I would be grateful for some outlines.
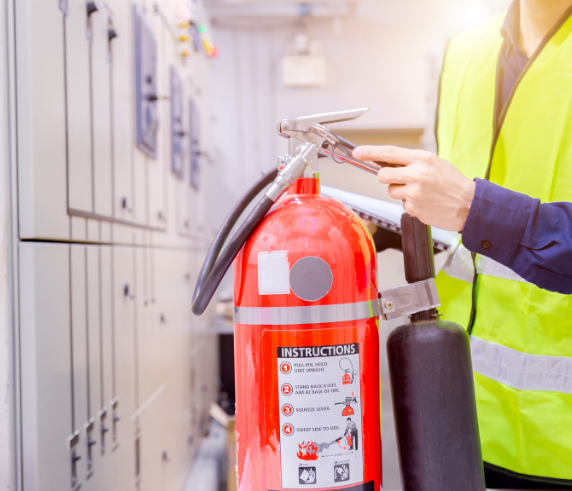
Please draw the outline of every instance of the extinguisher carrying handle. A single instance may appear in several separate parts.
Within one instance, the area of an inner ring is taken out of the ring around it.
[[[402,231],[402,241],[405,265],[405,272],[406,280],[411,284],[435,278],[434,254],[431,228],[423,223],[418,219],[406,213],[402,215],[401,223]],[[435,320],[437,312],[435,308],[431,308],[417,313],[412,316],[412,321],[431,320]]]
[[[235,207],[223,225],[212,244],[202,269],[194,292],[192,310],[195,315],[201,315],[206,309],[232,262],[245,243],[256,230],[270,209],[283,193],[292,186],[303,173],[308,165],[318,154],[318,149],[315,144],[309,142],[299,147],[297,155],[290,160],[281,171],[276,174],[272,171],[259,180],[246,194],[239,204],[243,207]],[[220,256],[219,254],[223,244],[244,209],[269,182],[271,175],[274,179],[270,188],[241,225]]]

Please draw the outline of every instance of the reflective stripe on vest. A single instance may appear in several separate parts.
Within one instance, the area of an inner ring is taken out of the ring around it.
[[[471,347],[473,370],[478,373],[493,380],[519,390],[544,391],[551,391],[572,394],[572,358],[564,357],[535,355],[522,352],[494,343],[483,340],[471,335]]]
[[[520,474],[565,480],[572,482],[572,396],[569,390],[569,361],[572,357],[572,297],[543,290],[523,280],[505,267],[485,258],[477,259],[478,279],[473,292],[472,283],[474,269],[469,252],[460,248],[435,280],[442,305],[439,310],[444,319],[467,326],[470,318],[473,293],[476,300],[476,315],[472,333],[475,337],[474,345],[475,387],[483,458],[487,462]],[[451,162],[468,178],[485,178],[490,161],[489,181],[545,202],[572,202],[572,48],[572,28],[571,7],[531,58],[497,119],[500,123],[493,141],[498,60],[503,41],[500,31],[504,16],[500,15],[452,39],[449,44],[442,73],[437,131],[440,157]]]
[[[471,253],[461,243],[454,253],[450,255],[443,269],[446,274],[452,277],[468,283],[472,284],[474,277],[474,268]],[[509,268],[487,257],[479,255],[477,258],[476,269],[479,275],[489,276],[527,283],[530,283]]]

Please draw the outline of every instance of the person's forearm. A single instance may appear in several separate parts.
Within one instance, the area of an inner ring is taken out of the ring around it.
[[[463,243],[470,251],[484,255],[508,267],[526,280],[542,288],[565,294],[572,294],[572,203],[549,203],[541,204],[539,200],[509,190],[483,180],[477,180],[475,196],[463,232]]]

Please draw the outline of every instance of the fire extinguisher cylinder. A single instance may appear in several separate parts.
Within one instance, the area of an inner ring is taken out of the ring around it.
[[[432,309],[412,316],[412,322],[395,329],[388,338],[387,347],[392,395],[403,491],[485,491],[485,485],[477,417],[469,337],[465,329],[452,322],[439,321],[437,311]],[[410,283],[430,278],[434,275],[433,255],[430,229],[415,218],[405,214],[402,219],[402,237],[407,279]]]
[[[393,404],[403,487],[403,491],[484,491],[485,487],[477,419],[469,340],[466,331],[457,324],[443,321],[422,321],[402,326],[392,332],[387,342]]]

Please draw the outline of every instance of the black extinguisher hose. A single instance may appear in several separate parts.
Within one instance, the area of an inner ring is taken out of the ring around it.
[[[213,242],[208,252],[198,278],[193,296],[193,303],[192,310],[194,314],[201,315],[208,305],[226,272],[236,255],[262,220],[274,202],[265,195],[241,225],[221,255],[222,248],[228,236],[240,217],[248,206],[257,196],[261,191],[274,181],[278,174],[279,169],[275,168],[265,174],[248,190],[234,207],[222,225]]]

